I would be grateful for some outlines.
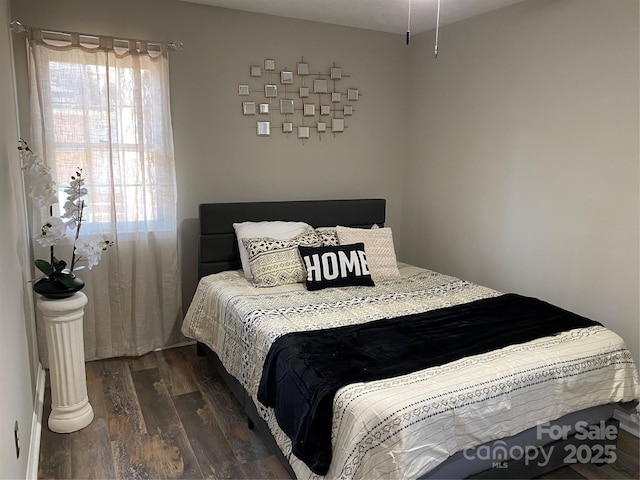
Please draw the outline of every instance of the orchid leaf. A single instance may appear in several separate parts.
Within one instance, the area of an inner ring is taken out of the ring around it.
[[[54,271],[53,267],[50,263],[40,259],[34,261],[35,266],[47,276],[51,275]]]

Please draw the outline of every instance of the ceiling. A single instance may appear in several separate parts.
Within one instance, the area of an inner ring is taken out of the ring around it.
[[[392,33],[404,34],[407,30],[409,7],[411,3],[411,33],[415,34],[436,28],[437,0],[182,0],[190,2],[246,11],[280,16]],[[440,25],[444,25],[523,1],[525,0],[441,0]]]

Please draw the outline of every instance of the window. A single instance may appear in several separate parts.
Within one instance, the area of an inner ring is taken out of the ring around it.
[[[89,189],[84,227],[88,230],[102,231],[109,230],[100,224],[118,223],[120,231],[136,230],[134,223],[148,222],[154,231],[167,226],[165,208],[161,198],[167,187],[173,190],[174,177],[161,171],[166,163],[165,123],[158,107],[163,101],[162,82],[154,70],[143,68],[136,70],[130,65],[115,66],[55,59],[48,62],[51,116],[53,133],[47,161],[52,165],[60,188],[60,205],[66,201],[64,190],[70,177],[79,166],[83,168]],[[171,185],[161,185],[168,177]]]

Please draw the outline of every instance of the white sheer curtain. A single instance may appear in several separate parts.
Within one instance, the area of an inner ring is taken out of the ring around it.
[[[31,148],[50,165],[60,188],[61,206],[64,202],[63,187],[78,167],[82,168],[89,192],[81,237],[102,235],[116,244],[103,255],[99,265],[75,273],[87,283],[83,291],[90,299],[85,311],[84,328],[86,359],[140,354],[184,340],[180,333],[181,311],[176,222],[176,184],[169,97],[168,55],[162,45],[75,34],[57,34],[31,29],[28,42],[31,107]],[[70,238],[64,246],[56,246],[56,257],[70,258],[71,242]],[[46,359],[46,342],[40,341],[41,358]],[[42,258],[41,252],[35,252],[36,258]]]

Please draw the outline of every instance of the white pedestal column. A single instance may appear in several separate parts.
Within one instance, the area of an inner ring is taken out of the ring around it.
[[[59,433],[68,433],[82,429],[91,423],[94,415],[93,410],[88,400],[86,378],[83,332],[83,316],[87,298],[82,292],[78,292],[66,299],[50,300],[40,296],[37,302],[37,306],[43,315],[46,331],[49,363],[52,403],[52,411],[48,420],[48,424],[51,431]]]

